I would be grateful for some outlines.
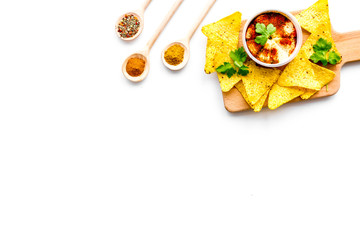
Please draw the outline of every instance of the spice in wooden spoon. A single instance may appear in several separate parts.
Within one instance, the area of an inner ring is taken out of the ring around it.
[[[129,59],[126,65],[126,71],[129,75],[133,77],[137,77],[141,75],[144,72],[145,68],[145,60],[135,57]]]
[[[146,77],[148,75],[150,66],[148,58],[149,56],[150,51],[153,45],[168,23],[176,11],[184,0],[176,0],[172,7],[158,28],[155,32],[153,36],[146,45],[144,50],[140,52],[135,53],[129,56],[124,62],[122,67],[122,71],[125,77],[129,80],[133,82],[139,82],[143,81]],[[133,59],[136,58],[140,59],[144,61],[144,67],[143,69],[141,64],[140,68],[130,69],[130,65],[131,66],[135,67],[129,63],[130,59],[135,65],[136,62],[140,63],[136,60]],[[142,73],[141,74],[137,76],[132,76],[131,73],[135,75],[139,74],[140,71]],[[134,70],[134,72],[130,71]],[[129,67],[129,69],[126,68]],[[130,72],[127,71],[129,70]]]
[[[167,63],[171,65],[176,66],[183,62],[184,58],[185,49],[179,44],[174,44],[167,49],[164,54],[164,58]]]
[[[195,32],[216,1],[217,0],[209,0],[203,12],[198,19],[185,38],[181,40],[172,43],[167,46],[162,53],[162,59],[165,66],[171,70],[176,71],[180,70],[185,67],[189,59],[190,55],[190,46],[189,44],[192,37]]]
[[[122,40],[127,41],[131,41],[137,38],[141,33],[144,27],[144,13],[146,9],[152,0],[145,0],[145,1],[139,9],[135,11],[124,14],[120,17],[116,23],[115,28],[115,30],[117,34]]]
[[[117,28],[118,34],[119,34],[121,38],[130,38],[135,36],[138,32],[140,28],[140,22],[138,18],[138,17],[133,14],[126,14],[119,22]]]

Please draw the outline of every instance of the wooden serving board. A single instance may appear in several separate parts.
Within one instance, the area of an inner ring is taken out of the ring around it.
[[[360,31],[351,32],[347,33],[339,33],[333,30],[332,31],[332,35],[337,47],[337,48],[342,55],[342,62],[336,66],[331,65],[326,68],[330,69],[336,73],[334,80],[329,84],[327,88],[325,87],[316,94],[309,99],[321,98],[331,96],[336,94],[340,88],[340,71],[344,64],[351,62],[360,61]],[[230,112],[239,112],[251,109],[240,93],[235,87],[228,92],[223,92],[223,97],[225,108]],[[243,20],[241,26],[239,45],[239,47],[243,46],[242,37],[243,28],[247,20]],[[303,29],[303,44],[305,41],[309,37],[310,33]],[[304,101],[299,97],[290,102]],[[300,11],[292,12],[293,15],[297,15]],[[268,105],[265,103],[265,107]]]

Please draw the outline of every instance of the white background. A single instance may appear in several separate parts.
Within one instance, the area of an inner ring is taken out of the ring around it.
[[[199,29],[191,41],[191,58],[187,67],[180,72],[174,73],[166,69],[160,61],[160,53],[167,44],[184,36],[208,0],[185,0],[151,51],[151,70],[147,79],[139,84],[131,84],[121,73],[122,62],[128,55],[144,46],[172,4],[173,0],[153,0],[145,14],[146,26],[140,38],[131,43],[122,42],[115,34],[114,24],[120,14],[139,7],[143,0],[109,0],[101,1],[69,0],[57,1],[35,0],[15,0],[0,2],[0,240],[52,239],[191,240],[239,239],[254,240],[274,239],[279,240],[360,239],[360,155],[359,151],[360,119],[359,111],[360,63],[346,64],[341,73],[342,88],[336,96],[325,99],[287,105],[275,111],[266,110],[257,114],[250,112],[231,114],[224,109],[219,85],[214,75],[205,75],[203,71],[206,41]],[[309,7],[315,0],[292,1],[276,0],[239,1],[219,0],[201,25],[213,22],[238,10],[243,13],[243,19],[265,8],[279,8],[291,11]],[[330,1],[331,15],[334,29],[340,31],[360,30],[360,24],[355,0]]]

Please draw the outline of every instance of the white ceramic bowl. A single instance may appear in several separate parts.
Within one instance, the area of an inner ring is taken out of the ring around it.
[[[302,29],[300,25],[294,16],[290,13],[285,11],[277,10],[268,10],[257,13],[253,17],[249,18],[244,27],[242,35],[242,39],[244,48],[249,57],[258,64],[265,67],[271,67],[271,68],[284,66],[291,62],[297,55],[299,52],[302,46],[303,35],[302,34]],[[269,13],[269,12],[273,12],[282,14],[283,15],[289,19],[294,25],[297,33],[297,38],[296,47],[294,51],[285,61],[275,64],[271,64],[265,63],[259,60],[253,56],[248,48],[246,40],[246,35],[247,29],[253,20],[257,17],[262,14]]]

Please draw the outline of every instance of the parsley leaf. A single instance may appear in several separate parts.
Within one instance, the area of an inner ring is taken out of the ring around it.
[[[231,63],[227,62],[217,68],[216,71],[220,73],[225,74],[230,78],[236,73],[240,75],[245,76],[249,73],[249,68],[243,64],[247,60],[247,55],[243,47],[240,48],[234,51],[231,51],[229,55],[230,57],[234,62],[235,68]]]
[[[266,24],[260,23],[262,24],[258,23],[256,25],[256,33],[262,34],[266,32],[267,30],[267,29],[265,25]]]
[[[216,69],[218,71],[216,72],[223,73],[224,73],[230,69],[234,67],[230,64],[231,63],[225,62],[224,64],[220,66]]]
[[[314,51],[317,52],[321,51],[328,52],[332,47],[332,43],[325,40],[326,39],[320,38],[317,42],[313,47]]]
[[[325,67],[328,63],[328,62],[326,58],[326,53],[322,51],[318,51],[320,52],[315,52],[310,58],[314,63],[318,63],[320,60]]]
[[[262,45],[263,46],[265,45],[268,39],[268,37],[264,35],[259,35],[261,36],[257,36],[255,40],[255,42]]]
[[[226,73],[229,78],[231,78],[236,72],[237,71],[233,68],[230,69],[226,72],[228,73]]]
[[[268,30],[269,36],[270,36],[276,32],[276,28],[273,24],[269,24],[267,27],[267,32]]]
[[[249,73],[249,67],[248,67],[244,65],[242,65],[239,69],[238,74],[239,74],[243,76],[247,76]]]
[[[333,51],[328,54],[332,47],[332,43],[322,38],[320,38],[313,47],[314,53],[310,58],[314,63],[318,63],[320,60],[325,67],[329,63],[333,65],[337,64],[341,59],[341,57],[334,51]]]
[[[333,51],[329,53],[329,63],[333,65],[337,64],[341,59],[341,57],[334,51]]]
[[[236,72],[236,71],[230,63],[226,62],[222,65],[220,66],[215,70],[220,73],[227,74],[227,75],[230,79]]]
[[[234,61],[234,65],[239,68],[241,68],[246,60],[247,59],[247,55],[243,47],[231,52],[230,51],[230,56],[233,61]]]
[[[272,24],[267,25],[269,26],[265,26],[265,24],[261,23],[262,24],[258,23],[256,25],[256,33],[261,34],[261,35],[256,37],[255,42],[262,45],[263,46],[265,45],[267,41],[271,36],[273,34],[276,32],[276,27]]]

